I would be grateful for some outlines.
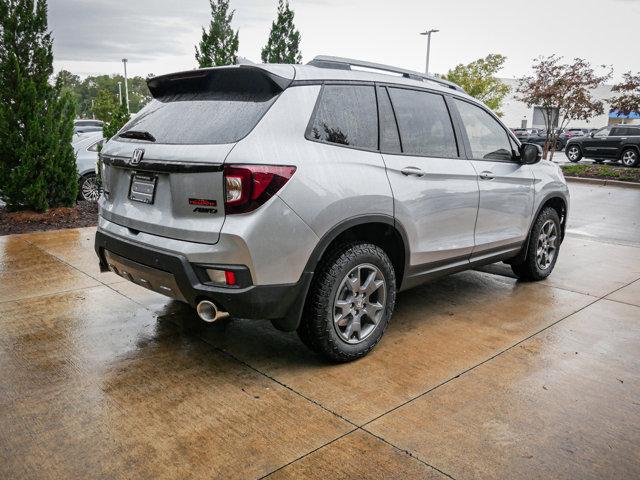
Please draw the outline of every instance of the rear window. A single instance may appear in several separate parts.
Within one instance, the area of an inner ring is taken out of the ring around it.
[[[325,85],[322,91],[321,96],[314,119],[307,136],[312,139],[324,142],[368,149],[378,149],[378,124],[375,92],[373,86],[329,85]]]
[[[220,144],[237,142],[244,137],[252,130],[275,101],[280,91],[263,77],[252,72],[233,70],[228,72],[194,72],[193,76],[171,82],[161,90],[161,94],[141,110],[118,134],[130,131],[148,132],[154,137],[156,143],[169,144]]]

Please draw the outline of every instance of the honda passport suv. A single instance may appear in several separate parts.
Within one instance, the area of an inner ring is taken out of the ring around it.
[[[227,314],[240,318],[267,319],[279,330],[297,331],[303,343],[333,361],[348,361],[364,356],[379,342],[391,318],[397,293],[439,276],[505,260],[520,279],[539,280],[549,276],[557,260],[566,225],[569,197],[567,186],[557,165],[540,159],[539,146],[520,143],[489,109],[453,84],[415,72],[355,60],[321,56],[306,65],[243,65],[196,70],[156,77],[147,81],[153,100],[105,145],[101,153],[103,190],[95,245],[102,271],[110,270],[137,284],[194,306],[202,320],[213,321]]]

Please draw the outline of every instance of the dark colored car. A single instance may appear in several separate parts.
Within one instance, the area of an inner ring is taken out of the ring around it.
[[[640,163],[640,125],[621,125],[619,126],[608,126],[582,137],[571,138],[567,144],[565,153],[570,162],[577,162],[584,158],[590,158],[599,163],[605,160],[621,161],[625,167],[637,167]]]
[[[582,128],[569,128],[564,131],[560,136],[566,140],[570,138],[577,137],[581,137],[589,134],[591,130],[590,129]]]
[[[531,129],[532,131],[529,135],[525,136],[520,136],[516,135],[522,143],[533,143],[542,146],[546,143],[547,139],[547,131],[543,129],[541,130],[535,129]],[[565,146],[567,139],[563,138],[563,134],[561,132],[556,139],[555,151],[561,151]]]

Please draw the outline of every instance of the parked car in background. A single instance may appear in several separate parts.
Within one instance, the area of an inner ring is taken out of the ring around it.
[[[130,281],[192,305],[204,321],[216,321],[224,311],[238,318],[269,319],[279,330],[296,331],[306,346],[334,361],[351,361],[366,355],[380,341],[393,313],[397,293],[442,275],[505,260],[520,279],[541,280],[553,271],[565,232],[569,198],[568,188],[558,165],[542,160],[539,145],[521,144],[490,109],[448,81],[393,67],[333,57],[318,57],[306,65],[245,65],[211,68],[158,76],[147,81],[154,100],[107,143],[101,153],[103,186],[95,244],[102,272],[110,270]]]
[[[594,159],[597,163],[607,160],[621,161],[625,167],[637,167],[640,163],[640,125],[620,125],[618,126],[607,126],[585,136],[572,138],[567,142],[565,153],[570,162],[578,162],[583,158]]]
[[[531,133],[525,136],[518,136],[518,139],[523,143],[533,143],[538,145],[543,146],[547,140],[547,131],[543,129],[530,129],[533,131]],[[566,138],[562,138],[562,132],[555,132],[559,135],[556,139],[555,150],[560,152],[564,147],[566,143]]]
[[[98,157],[98,152],[104,141],[102,132],[77,133],[73,137],[72,145],[76,154],[76,159],[79,182],[79,197],[84,200],[96,202],[100,195],[100,191],[96,176],[96,168]]]
[[[103,123],[101,120],[91,119],[76,119],[74,122],[74,134],[80,133],[99,132],[103,131]]]
[[[516,128],[511,130],[513,131],[513,132],[518,139],[521,140],[535,134],[537,134],[538,130],[539,129],[529,128]]]
[[[590,129],[582,128],[570,128],[565,130],[561,136],[566,139],[568,140],[570,138],[578,136],[583,136],[587,135],[590,131]]]

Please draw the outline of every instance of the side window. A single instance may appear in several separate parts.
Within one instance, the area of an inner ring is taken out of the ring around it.
[[[512,147],[508,136],[506,132],[498,122],[488,113],[481,108],[470,103],[455,98],[455,102],[462,119],[467,136],[470,144],[472,157],[478,159],[513,160]]]
[[[401,149],[398,129],[394,114],[388,94],[387,89],[383,87],[379,87],[377,91],[378,104],[380,129],[380,150],[384,152],[395,153],[400,153]]]
[[[105,140],[101,140],[92,145],[86,150],[90,151],[95,152],[103,145],[104,141]]]
[[[601,129],[596,132],[595,131],[594,137],[605,137],[609,136],[611,129],[610,127],[606,127],[602,129]]]
[[[444,99],[442,95],[422,91],[394,88],[390,88],[389,90],[400,132],[403,153],[437,157],[458,157],[458,151],[451,119]]]
[[[378,133],[376,100],[374,86],[332,85],[325,85],[322,91],[319,105],[308,136],[313,139],[324,142],[369,149],[378,149]]]
[[[621,136],[625,135],[625,130],[627,129],[614,127],[614,128],[611,129],[610,136]]]

